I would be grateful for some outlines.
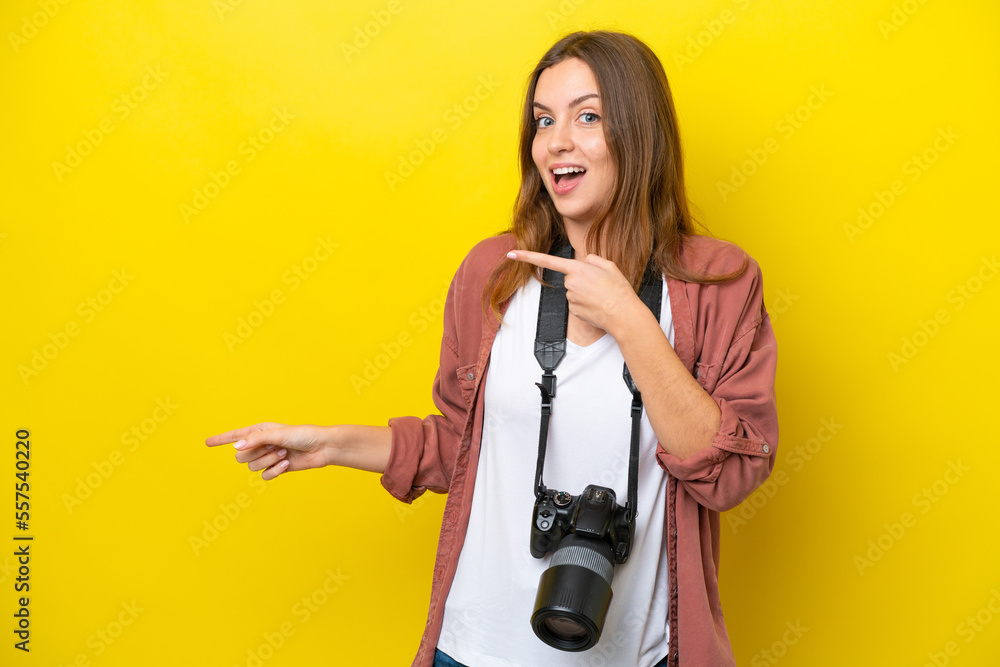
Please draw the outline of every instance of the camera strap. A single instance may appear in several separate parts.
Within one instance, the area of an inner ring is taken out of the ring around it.
[[[536,384],[541,392],[541,412],[538,456],[536,465],[535,486],[536,498],[542,498],[546,491],[542,478],[552,400],[556,394],[556,377],[554,371],[565,355],[568,320],[568,305],[564,280],[564,274],[545,268],[543,272],[543,283],[540,294],[534,351],[536,359],[543,370],[542,381]],[[642,409],[642,399],[628,369],[627,364],[623,364],[623,378],[632,395],[631,412],[632,421],[628,478],[628,494],[626,506],[626,518],[631,526],[636,515],[640,428]],[[657,272],[651,255],[647,264],[639,294],[640,298],[659,322],[662,294],[662,276]],[[573,259],[573,248],[568,242],[554,243],[549,255]]]

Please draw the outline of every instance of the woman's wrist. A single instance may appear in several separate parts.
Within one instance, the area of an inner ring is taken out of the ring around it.
[[[326,465],[340,466],[381,473],[385,471],[391,448],[391,428],[386,426],[340,424],[326,427],[327,433],[324,440]]]
[[[634,336],[642,337],[643,333],[640,328],[653,323],[659,328],[659,324],[653,316],[650,310],[637,295],[633,294],[634,298],[622,301],[605,329],[620,345],[627,342],[628,338]]]

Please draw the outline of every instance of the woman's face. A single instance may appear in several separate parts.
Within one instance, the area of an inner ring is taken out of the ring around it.
[[[611,196],[614,185],[614,167],[605,141],[601,102],[596,81],[589,66],[578,58],[569,58],[543,70],[537,81],[533,103],[536,132],[532,146],[532,157],[550,196],[566,224],[576,224],[588,229],[602,203]],[[556,174],[555,170],[563,171],[563,167],[574,167],[569,174]]]

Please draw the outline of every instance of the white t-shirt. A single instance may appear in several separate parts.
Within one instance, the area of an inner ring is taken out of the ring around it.
[[[533,354],[540,285],[533,277],[512,299],[492,347],[490,364],[485,383],[483,435],[469,525],[453,582],[448,596],[438,648],[469,667],[593,665],[651,666],[668,653],[668,570],[665,529],[666,475],[655,459],[656,438],[644,411],[641,420],[637,518],[629,563],[614,566],[613,596],[599,643],[584,652],[567,652],[550,647],[535,636],[530,623],[541,574],[548,568],[551,554],[537,560],[529,551],[541,399],[537,386],[543,372]],[[543,476],[547,488],[579,495],[589,483],[614,489],[619,506],[627,501],[631,395],[622,378],[623,357],[614,339],[607,334],[588,347],[567,341],[567,352],[555,372],[557,378]],[[673,332],[668,290],[663,282],[660,323],[672,346]]]

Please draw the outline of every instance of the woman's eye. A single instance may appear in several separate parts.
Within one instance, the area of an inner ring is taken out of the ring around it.
[[[579,117],[583,118],[586,124],[595,124],[601,117],[597,114],[593,112],[585,112]],[[535,119],[535,125],[540,128],[545,127],[550,127],[552,123],[554,123],[553,119],[549,117],[540,117]]]

